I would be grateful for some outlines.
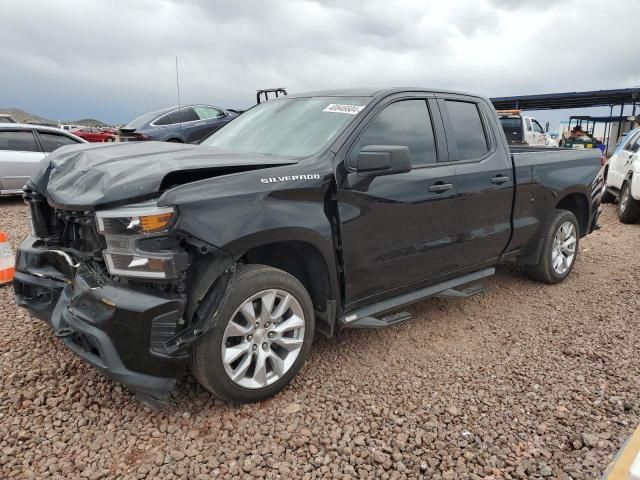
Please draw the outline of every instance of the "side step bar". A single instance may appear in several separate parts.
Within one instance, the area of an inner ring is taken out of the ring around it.
[[[446,297],[469,297],[484,292],[484,288],[480,286],[472,286],[465,289],[458,289],[458,287],[489,277],[495,273],[495,268],[491,267],[411,292],[407,293],[360,308],[348,314],[342,321],[343,325],[354,328],[376,328],[388,326],[412,317],[408,312],[401,312],[377,318],[376,315],[400,308],[430,297],[439,296]]]

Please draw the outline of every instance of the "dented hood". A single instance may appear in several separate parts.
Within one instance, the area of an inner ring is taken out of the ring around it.
[[[30,181],[29,187],[47,196],[49,203],[59,208],[78,210],[92,210],[155,198],[160,192],[173,186],[222,175],[295,163],[297,160],[270,157],[258,154],[236,153],[204,146],[157,142],[133,142],[126,143],[82,145],[62,147],[43,159],[38,171]]]

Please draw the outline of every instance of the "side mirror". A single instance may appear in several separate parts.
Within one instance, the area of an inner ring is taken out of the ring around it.
[[[545,126],[545,132],[547,133],[549,132],[550,122],[548,121],[546,121]]]
[[[410,149],[406,146],[376,145],[369,145],[362,148],[358,154],[357,161],[355,168],[359,176],[376,176],[389,175],[409,172],[412,169],[411,164]]]

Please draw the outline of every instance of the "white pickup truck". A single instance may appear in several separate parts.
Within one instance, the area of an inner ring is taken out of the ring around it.
[[[539,121],[532,117],[523,116],[520,110],[499,110],[497,113],[507,139],[510,144],[537,146],[558,146],[557,142],[547,133],[548,128],[543,129]]]
[[[611,202],[618,198],[618,217],[624,223],[636,223],[640,218],[640,127],[629,132],[622,140],[609,160],[605,170],[606,191],[602,201]]]

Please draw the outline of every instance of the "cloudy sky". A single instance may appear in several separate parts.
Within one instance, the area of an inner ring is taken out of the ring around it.
[[[119,124],[147,111],[176,103],[175,57],[179,57],[182,103],[199,102],[239,109],[253,104],[256,88],[286,86],[291,92],[350,86],[430,86],[462,90],[492,96],[631,87],[640,85],[640,1],[634,0],[385,0],[309,0],[305,1],[215,0],[0,0],[3,45],[0,49],[0,107],[16,107],[53,119],[96,118]],[[542,116],[561,119],[563,111]]]

